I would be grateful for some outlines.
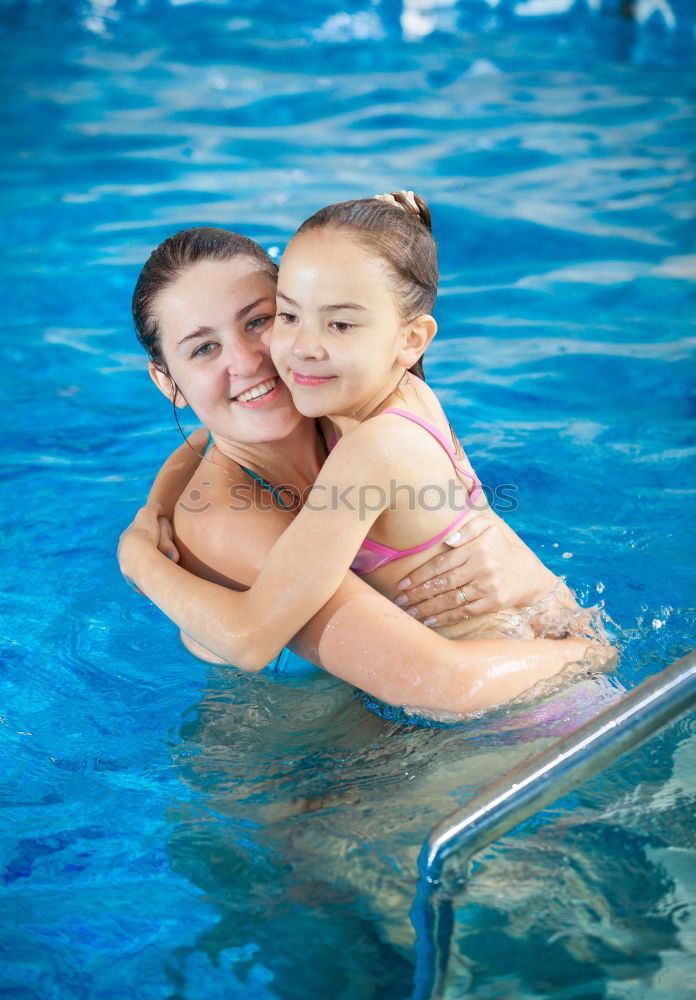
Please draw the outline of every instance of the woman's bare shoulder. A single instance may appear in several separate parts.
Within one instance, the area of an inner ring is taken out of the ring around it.
[[[280,509],[269,491],[259,486],[241,469],[223,469],[203,460],[174,507],[174,534],[184,565],[198,575],[235,585],[250,586],[255,579],[268,553],[277,539],[292,521],[292,514]]]

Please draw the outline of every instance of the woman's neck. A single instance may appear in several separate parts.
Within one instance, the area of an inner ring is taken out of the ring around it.
[[[276,441],[247,443],[234,441],[212,434],[214,443],[221,457],[252,470],[273,485],[285,485],[301,492],[314,482],[326,457],[326,446],[315,421],[307,418],[302,420],[286,437]]]

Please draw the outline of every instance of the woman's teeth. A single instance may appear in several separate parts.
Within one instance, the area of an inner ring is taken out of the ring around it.
[[[279,378],[275,377],[244,392],[233,398],[234,401],[243,402],[247,402],[260,397],[266,394],[275,388]]]

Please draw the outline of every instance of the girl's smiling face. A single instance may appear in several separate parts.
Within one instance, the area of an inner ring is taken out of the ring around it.
[[[268,341],[275,313],[275,284],[269,275],[260,270],[256,261],[241,255],[227,260],[205,260],[191,266],[157,295],[153,308],[161,334],[161,350],[169,370],[169,377],[150,365],[150,373],[159,388],[180,407],[188,403],[201,421],[218,438],[240,443],[258,443],[279,440],[287,436],[303,419],[294,406],[288,389],[279,378],[270,356]]]
[[[288,385],[297,409],[307,416],[332,415],[361,419],[369,415],[395,387],[404,370],[410,366],[402,352],[406,342],[406,328],[390,285],[385,265],[378,257],[364,249],[354,237],[333,228],[300,234],[291,241],[282,258],[278,280],[277,311],[271,341],[272,358],[281,377]]]

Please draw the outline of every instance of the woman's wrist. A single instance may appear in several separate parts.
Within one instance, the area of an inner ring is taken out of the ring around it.
[[[539,560],[535,557],[537,565],[536,570],[531,579],[531,586],[524,602],[524,606],[531,606],[535,605],[557,589],[562,582],[562,579],[554,574]]]

